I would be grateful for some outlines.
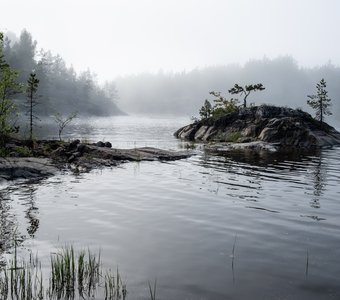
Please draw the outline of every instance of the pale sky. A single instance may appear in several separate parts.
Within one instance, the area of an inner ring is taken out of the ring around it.
[[[243,64],[251,59],[272,58],[282,55],[292,55],[301,66],[315,66],[331,62],[336,65],[340,66],[340,0],[29,0],[1,0],[0,31],[9,30],[19,34],[23,28],[27,29],[38,42],[38,48],[43,48],[61,56],[78,71],[89,69],[98,74],[99,80],[112,80],[118,75],[147,72],[192,70],[197,67],[235,63]]]

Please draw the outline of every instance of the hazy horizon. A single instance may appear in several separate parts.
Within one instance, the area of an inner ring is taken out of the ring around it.
[[[144,73],[173,72],[189,72],[194,69],[210,66],[236,64],[243,65],[250,60],[266,57],[270,59],[282,56],[292,56],[301,67],[313,67],[330,63],[340,66],[340,45],[335,38],[340,24],[338,16],[340,9],[340,2],[335,0],[322,1],[318,0],[284,1],[280,0],[270,1],[266,0],[256,1],[247,0],[235,1],[212,0],[208,1],[199,0],[169,1],[134,0],[126,1],[121,0],[93,2],[88,0],[84,1],[60,1],[56,2],[39,0],[28,2],[20,0],[5,0],[2,4],[3,14],[0,26],[0,30],[14,32],[18,37],[23,29],[27,29],[38,43],[38,47],[61,55],[69,66],[73,65],[77,73],[89,69],[98,75],[99,81],[111,80],[119,76]]]

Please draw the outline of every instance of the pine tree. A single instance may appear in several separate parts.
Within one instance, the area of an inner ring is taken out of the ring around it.
[[[306,96],[310,99],[307,100],[307,104],[311,106],[315,111],[316,115],[316,119],[320,121],[322,125],[324,121],[324,116],[327,115],[332,115],[332,113],[329,108],[330,108],[331,104],[331,100],[332,99],[328,98],[328,91],[326,91],[326,83],[324,79],[320,79],[322,80],[316,85],[317,90],[317,94],[315,95],[310,95]]]
[[[35,73],[31,73],[28,80],[27,81],[27,87],[26,89],[29,106],[29,120],[30,136],[29,138],[32,142],[33,138],[33,130],[34,120],[36,117],[33,110],[37,103],[35,95],[38,89],[39,80],[36,78],[36,74]]]
[[[199,112],[200,115],[202,119],[205,119],[210,117],[212,113],[212,106],[210,102],[206,99],[203,106],[201,108]]]
[[[237,84],[235,84],[233,88],[229,89],[228,92],[232,94],[240,94],[240,95],[244,94],[243,104],[244,108],[247,106],[247,98],[252,91],[261,91],[265,89],[265,87],[260,83],[252,85],[247,85],[244,87],[240,86]]]

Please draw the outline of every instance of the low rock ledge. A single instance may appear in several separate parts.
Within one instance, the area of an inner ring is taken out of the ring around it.
[[[78,139],[68,143],[52,140],[42,140],[34,142],[34,148],[27,147],[27,141],[16,140],[12,139],[6,147],[8,153],[12,156],[0,158],[0,179],[11,180],[19,178],[40,178],[47,177],[56,173],[58,169],[69,168],[77,172],[89,171],[94,168],[113,166],[126,162],[133,161],[153,161],[157,160],[164,161],[169,161],[187,158],[192,155],[189,151],[182,151],[179,152],[148,147],[129,149],[113,149],[111,143],[101,143],[89,144],[81,143]],[[16,157],[18,156],[26,156],[24,157]]]

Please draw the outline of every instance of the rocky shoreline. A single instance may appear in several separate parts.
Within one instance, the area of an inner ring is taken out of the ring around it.
[[[148,147],[129,149],[120,149],[112,148],[111,143],[107,142],[106,143],[100,142],[93,144],[81,143],[78,139],[71,142],[64,142],[53,140],[45,140],[35,141],[32,147],[29,141],[24,141],[16,139],[11,139],[6,146],[8,156],[0,158],[0,180],[12,180],[20,178],[29,179],[37,179],[50,176],[62,169],[70,169],[76,172],[86,172],[95,168],[116,166],[122,163],[132,161],[168,161],[182,159],[192,155],[187,151],[178,152]]]
[[[212,117],[195,122],[181,128],[174,133],[176,137],[184,140],[209,143],[207,147],[214,148],[217,152],[220,147],[223,151],[236,150],[269,151],[273,152],[291,148],[303,150],[308,150],[312,148],[329,147],[340,145],[340,133],[328,124],[319,122],[313,119],[311,115],[301,110],[297,110],[285,107],[280,107],[263,105],[246,108],[241,108],[237,111],[225,115],[216,119]]]

